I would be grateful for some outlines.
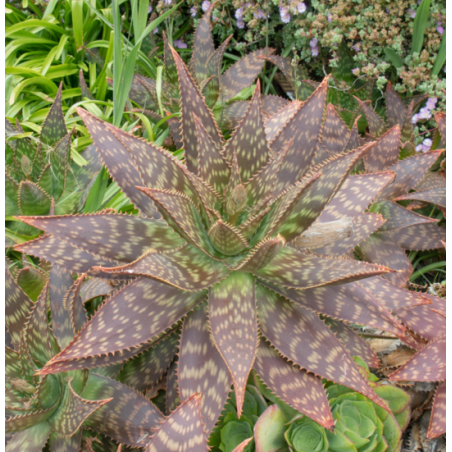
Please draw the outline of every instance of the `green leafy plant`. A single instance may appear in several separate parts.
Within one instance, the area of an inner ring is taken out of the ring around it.
[[[56,375],[38,375],[43,365],[71,342],[87,320],[87,316],[82,300],[82,289],[87,296],[84,274],[75,281],[69,271],[53,266],[36,303],[22,290],[8,268],[10,263],[6,261],[6,311],[7,345],[5,349],[6,361],[6,418],[5,429],[9,437],[6,452],[16,452],[27,450],[42,451],[80,450],[83,428],[88,428],[130,446],[145,446],[148,433],[160,425],[164,418],[158,409],[148,400],[130,388],[112,379],[119,369],[97,369],[99,373],[90,372],[86,369],[67,372]],[[91,280],[91,295],[96,294],[92,283],[100,281]],[[52,318],[49,324],[49,312]]]
[[[294,451],[301,452],[327,452],[329,444],[325,429],[318,424],[307,417],[303,417],[302,419],[294,421],[284,435],[288,444]]]
[[[24,224],[13,220],[12,215],[40,215],[57,214],[62,215],[76,212],[82,207],[88,193],[86,187],[93,179],[101,167],[101,163],[92,146],[83,152],[83,158],[76,151],[71,153],[73,131],[67,132],[62,109],[62,83],[53,104],[42,126],[38,140],[29,133],[25,133],[18,122],[16,128],[6,119],[6,144],[5,213],[8,218],[6,234],[9,240],[16,243],[26,241],[29,236],[39,235],[39,231]],[[79,160],[83,166],[76,165],[71,159],[71,155]]]
[[[242,414],[240,419],[237,414],[237,407],[235,397],[235,393],[231,393],[231,398],[225,406],[219,422],[213,431],[209,443],[213,447],[212,451],[233,452],[235,448],[245,440],[253,436],[253,429],[258,419],[264,412],[267,408],[267,402],[255,386],[248,384],[246,388]],[[252,441],[243,451],[254,451],[254,443]]]
[[[51,359],[39,372],[42,376],[89,367],[98,359],[105,365],[123,361],[125,354],[139,354],[153,345],[166,343],[173,335],[180,337],[178,359],[173,370],[174,349],[156,349],[141,359],[159,359],[159,364],[149,381],[158,381],[169,367],[170,394],[179,393],[182,403],[179,416],[194,393],[203,392],[202,413],[207,434],[211,433],[233,384],[238,418],[242,413],[248,376],[252,368],[286,402],[329,429],[334,422],[320,377],[345,385],[388,409],[384,401],[375,394],[349,355],[361,355],[371,366],[379,362],[376,356],[345,322],[371,326],[391,332],[410,344],[412,340],[387,309],[419,303],[419,296],[388,284],[370,293],[359,285],[367,278],[393,272],[389,268],[343,256],[382,224],[379,215],[361,213],[394,175],[375,173],[361,180],[361,212],[353,214],[368,221],[361,229],[357,224],[350,235],[350,218],[333,223],[323,219],[330,201],[371,145],[355,148],[325,161],[323,165],[310,167],[320,135],[323,143],[330,143],[326,129],[321,127],[326,98],[327,78],[298,110],[284,109],[264,123],[259,81],[247,111],[231,138],[225,143],[213,117],[178,53],[171,50],[178,73],[182,103],[181,129],[184,133],[185,165],[166,151],[78,109],[111,176],[140,211],[140,216],[121,215],[110,211],[90,215],[18,218],[46,232],[46,236],[14,248],[70,270],[108,279],[129,281],[106,301],[66,349]],[[380,306],[373,296],[383,297],[387,308]],[[164,220],[151,219],[157,208]],[[349,195],[350,204],[356,206],[357,196]]]
[[[240,93],[248,88],[245,99],[251,94],[250,87],[263,68],[265,62],[258,57],[267,53],[271,54],[274,49],[263,49],[257,50],[236,61],[226,72],[222,74],[223,62],[223,56],[231,40],[232,35],[222,43],[220,47],[215,50],[211,29],[210,18],[216,3],[213,3],[202,17],[195,31],[193,45],[193,51],[189,67],[191,75],[197,87],[204,96],[206,104],[211,109],[215,108],[217,119],[222,127],[232,127],[237,125],[238,121],[243,115],[249,102],[240,99]],[[155,122],[161,125],[167,122],[173,138],[176,149],[181,149],[185,143],[182,142],[188,131],[179,131],[177,118],[172,116],[180,112],[180,106],[186,102],[180,94],[176,65],[168,40],[164,33],[163,38],[165,78],[159,71],[155,79],[135,74],[129,95],[130,99],[140,107],[137,111],[145,109],[145,113]],[[264,110],[274,113],[287,102],[283,99],[273,96],[263,96]]]

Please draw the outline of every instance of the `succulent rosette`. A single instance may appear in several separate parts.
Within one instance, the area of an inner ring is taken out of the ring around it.
[[[131,446],[145,446],[149,436],[164,419],[157,407],[142,395],[112,378],[120,369],[75,370],[54,375],[38,376],[40,369],[62,349],[66,347],[87,321],[87,316],[83,303],[85,298],[105,292],[99,289],[103,284],[93,278],[87,287],[84,274],[74,282],[71,272],[54,265],[50,271],[50,275],[35,302],[21,288],[9,270],[7,260],[6,265],[6,312],[7,344],[5,348],[5,384],[6,415],[5,428],[8,440],[6,451],[13,452],[49,450],[53,452],[80,450],[83,432],[86,428]]]
[[[291,423],[289,428],[285,433],[285,438],[289,446],[296,452],[327,452],[329,445],[325,429],[318,424],[305,416],[304,416],[300,419],[296,420]]]
[[[329,138],[323,122],[328,78],[303,105],[285,108],[269,119],[264,120],[259,83],[244,116],[230,139],[226,143],[188,70],[176,52],[172,51],[178,74],[181,97],[181,126],[185,155],[183,163],[163,149],[123,131],[79,108],[100,156],[110,174],[141,213],[136,217],[108,211],[87,215],[18,218],[47,233],[36,240],[16,246],[17,250],[42,258],[74,272],[122,281],[120,288],[110,296],[69,345],[49,360],[39,372],[40,376],[123,362],[134,355],[134,372],[123,372],[123,382],[144,391],[166,374],[169,405],[173,410],[179,404],[173,394],[179,394],[182,402],[175,416],[182,418],[200,402],[206,432],[210,435],[233,385],[239,419],[242,412],[248,376],[252,368],[280,398],[328,429],[334,422],[321,378],[350,387],[388,411],[386,404],[376,395],[350,357],[359,354],[369,365],[378,365],[378,359],[368,346],[347,324],[363,324],[386,330],[411,343],[404,327],[374,297],[384,295],[388,307],[420,304],[419,294],[406,292],[389,284],[374,295],[359,284],[367,278],[394,272],[390,268],[349,258],[347,253],[385,222],[378,214],[363,213],[375,197],[393,179],[393,173],[375,173],[359,180],[362,196],[351,195],[331,208],[348,213],[340,221],[327,220],[331,200],[372,145],[351,148],[317,165],[312,164],[320,137],[325,144]],[[157,208],[163,219],[153,219]],[[163,432],[154,442],[165,439]],[[195,393],[204,393],[200,401]]]

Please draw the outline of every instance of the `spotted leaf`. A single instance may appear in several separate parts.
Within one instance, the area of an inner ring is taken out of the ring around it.
[[[386,88],[385,96],[386,100],[386,111],[388,119],[388,124],[390,128],[396,125],[402,125],[407,115],[407,110],[404,104],[399,96],[394,89],[391,83],[392,82],[388,82]]]
[[[45,422],[58,408],[58,400],[51,408],[44,410],[36,411],[22,415],[11,417],[5,420],[5,432],[13,432],[17,431],[24,430],[37,425],[43,423],[44,425],[42,426],[45,431]]]
[[[435,117],[441,137],[441,143],[444,144],[444,148],[446,145],[446,114],[445,112],[441,112],[434,116]]]
[[[263,339],[261,338],[257,352],[256,360],[254,364],[254,368],[259,376],[270,389],[283,401],[302,413],[314,420],[325,428],[331,428],[334,423],[322,382],[319,378],[292,364],[287,361]]]
[[[46,118],[43,123],[40,136],[40,141],[47,145],[51,146],[62,139],[67,133],[62,107],[62,92],[63,82],[61,82],[54,101],[50,110]]]
[[[401,308],[396,310],[396,314],[402,322],[405,325],[417,334],[427,340],[433,340],[437,337],[446,334],[446,321],[444,316],[439,313],[445,310],[445,300],[435,296],[427,294],[422,294],[422,296],[430,300],[433,303],[429,305],[421,305],[410,307]]]
[[[43,191],[39,186],[29,181],[22,181],[19,185],[19,204],[20,212],[24,215],[46,215],[49,213],[51,205],[51,200],[48,194]]]
[[[73,436],[87,418],[98,409],[112,400],[112,398],[106,398],[102,400],[87,400],[79,396],[73,389],[70,381],[68,381],[64,395],[60,405],[55,413],[48,421],[53,428],[58,431],[61,436],[65,437],[69,437]]]
[[[271,160],[268,162],[269,163],[250,179],[245,182],[245,186],[247,190],[247,195],[248,205],[254,205],[270,196],[273,192],[278,173],[289,149],[292,144],[293,140],[290,140],[280,152]]]
[[[178,358],[177,355],[171,364],[168,370],[167,375],[166,403],[166,410],[168,414],[175,410],[180,404],[180,394],[178,382],[178,378],[177,371],[178,364],[177,360]]]
[[[375,233],[359,244],[359,252],[367,262],[376,263],[380,263],[396,271],[396,273],[388,274],[384,276],[391,283],[401,287],[405,286],[412,272],[412,265],[405,253],[389,235],[384,233]]]
[[[265,113],[269,115],[270,117],[274,115],[279,111],[285,107],[289,106],[291,102],[287,99],[278,96],[272,95],[262,95],[262,107]]]
[[[74,282],[71,272],[63,268],[53,264],[50,271],[49,286],[49,295],[53,333],[57,341],[61,348],[66,347],[74,337],[74,333],[71,322],[70,312],[64,300],[67,294]]]
[[[94,412],[86,421],[86,426],[112,438],[121,443],[132,446],[145,447],[148,435],[155,430],[164,419],[162,415],[156,407],[142,395],[122,384],[107,377],[91,373],[81,396],[86,399],[90,400],[111,399],[111,401]]]
[[[50,336],[50,332],[47,317],[47,302],[49,291],[48,283],[46,284],[32,310],[25,328],[25,338],[31,358],[44,364],[53,357],[53,353]]]
[[[429,190],[423,191],[418,191],[414,193],[410,193],[406,195],[396,198],[395,201],[410,200],[422,201],[435,204],[442,207],[446,208],[446,186],[438,187]]]
[[[145,188],[139,188],[156,203],[161,213],[171,226],[175,228],[186,240],[205,252],[211,255],[216,255],[215,251],[212,246],[203,225],[201,217],[196,207],[189,197],[179,192],[171,191],[167,191]]]
[[[177,334],[174,334],[164,337],[146,351],[126,363],[116,378],[118,380],[127,385],[132,387],[138,391],[143,392],[155,385],[162,377],[167,370],[173,359],[177,351],[179,338]]]
[[[112,267],[119,264],[113,261],[107,260],[100,256],[91,254],[78,248],[72,246],[56,237],[51,235],[48,235],[32,241],[14,246],[17,251],[47,260],[53,264],[60,266],[70,271],[81,273],[89,271],[93,266]]]
[[[399,336],[404,336],[405,332],[405,328],[390,314],[390,312],[380,305],[378,300],[368,293],[356,282],[334,286],[327,286],[304,290],[303,291],[286,288],[278,285],[260,281],[261,284],[282,296],[320,315],[324,315],[335,319],[349,323],[367,325],[393,333]]]
[[[250,253],[240,264],[236,269],[240,269],[241,271],[254,273],[268,265],[279,252],[281,248],[285,245],[285,240],[279,234],[277,237],[270,239],[265,239],[252,249]]]
[[[395,164],[398,160],[401,145],[400,140],[400,126],[394,126],[380,137],[364,156],[364,163],[366,172],[371,173],[382,171]]]
[[[436,219],[429,218],[406,209],[397,203],[389,201],[382,201],[372,204],[370,210],[372,212],[378,212],[386,220],[380,230],[383,231],[399,230],[399,229],[414,225],[436,223]]]
[[[278,182],[276,186],[279,191],[284,189],[300,179],[306,171],[312,159],[316,149],[320,132],[325,103],[328,80],[327,77],[313,94],[302,106],[270,143],[270,147],[274,152],[278,152],[283,149],[286,142],[294,138],[294,140],[283,162],[281,169],[278,174]]]
[[[442,381],[446,379],[446,336],[442,336],[428,344],[401,367],[390,375],[390,380],[403,381]]]
[[[436,391],[432,409],[432,413],[430,422],[427,434],[427,438],[435,438],[446,433],[446,381],[440,383]]]
[[[269,153],[263,123],[261,105],[260,83],[258,79],[253,97],[243,118],[224,148],[225,155],[228,161],[232,161],[233,149],[236,153],[240,171],[241,181],[247,180],[265,166],[269,158]]]
[[[360,109],[362,110],[366,118],[369,128],[370,132],[373,136],[378,137],[382,136],[387,130],[383,120],[373,109],[371,105],[370,101],[363,101],[355,96],[354,98],[359,104]]]
[[[380,363],[380,361],[377,356],[372,350],[366,341],[358,336],[351,328],[342,322],[332,319],[326,319],[325,322],[341,343],[351,356],[358,356],[366,362],[368,366],[378,368]]]
[[[85,280],[82,284],[80,290],[80,295],[82,303],[84,304],[88,301],[94,298],[107,295],[114,289],[109,283],[104,280],[96,278],[90,278],[92,279]]]
[[[353,125],[352,128],[348,142],[346,146],[345,150],[348,151],[356,149],[360,146],[361,138],[358,128],[358,122],[361,117],[362,116],[358,116],[355,120]]]
[[[363,213],[385,186],[394,179],[395,174],[390,172],[375,174],[362,174],[350,176],[346,179],[333,198],[319,216],[317,222],[328,222],[347,217],[354,217]]]
[[[7,452],[21,452],[26,450],[28,452],[41,452],[45,446],[49,437],[51,430],[51,426],[45,422],[15,433],[14,435],[8,443],[6,449]]]
[[[294,117],[299,111],[302,107],[303,103],[297,100],[296,101],[290,102],[288,106],[282,109],[265,121],[264,125],[267,137],[270,144],[273,142],[276,137],[284,128]],[[274,151],[278,152],[280,149],[275,149],[271,146]]]
[[[176,51],[172,49],[173,56],[176,63],[178,73],[181,96],[181,111],[182,117],[181,121],[182,127],[183,141],[185,153],[185,162],[189,171],[195,174],[198,168],[197,138],[196,129],[193,116],[193,112],[202,122],[207,132],[219,148],[222,146],[223,140],[217,126],[212,113],[205,104],[203,97],[189,73],[184,63]],[[202,52],[206,52],[205,48]]]
[[[150,217],[155,217],[157,212],[151,201],[141,192],[135,187],[144,185],[141,177],[128,151],[124,146],[111,132],[105,123],[85,110],[78,108],[76,110],[78,114],[83,120],[93,140],[101,159],[107,168],[111,176],[117,183],[125,194],[142,213]]]
[[[381,277],[373,277],[359,281],[357,284],[362,287],[367,291],[384,307],[389,310],[394,310],[402,308],[426,304],[430,304],[429,300],[423,296],[423,294],[402,289]]]
[[[248,54],[229,67],[227,71],[222,74],[220,78],[220,98],[225,102],[227,102],[235,96],[243,89],[250,86],[261,71],[264,65],[265,61],[259,57],[265,54],[272,54],[275,49],[270,48],[266,49],[260,49]]]
[[[241,233],[246,239],[250,239],[258,229],[263,219],[267,214],[270,210],[270,205],[254,215],[250,216],[245,222],[240,225],[239,229]]]
[[[101,212],[95,214],[71,216],[18,217],[22,220],[31,225],[63,240],[74,246],[91,254],[97,255],[111,260],[125,262],[132,262],[149,250],[170,250],[181,246],[185,243],[164,221],[137,217],[136,216]]]
[[[272,235],[282,231],[290,218],[292,218],[292,226],[293,230],[297,230],[303,228],[303,224],[299,224],[303,221],[301,216],[295,217],[296,207],[304,197],[309,190],[322,175],[319,173],[315,173],[305,178],[297,184],[284,192],[277,198],[271,207],[269,215],[265,218],[265,222],[259,231],[253,239],[252,244],[256,243],[264,237]],[[281,233],[282,237],[286,238],[289,234]]]
[[[432,223],[424,224],[417,224],[398,230],[391,231],[388,235],[402,248],[408,250],[426,250],[439,248],[443,248],[446,240],[446,230]]]
[[[50,193],[55,199],[59,199],[65,188],[68,175],[68,169],[70,157],[71,145],[71,139],[73,132],[73,130],[66,135],[57,143],[55,145],[50,155],[51,171],[51,182],[52,190]]]
[[[107,134],[116,137],[130,154],[131,160],[140,173],[143,183],[137,184],[139,186],[144,186],[163,190],[167,189],[180,191],[188,196],[193,200],[197,200],[197,193],[187,174],[185,166],[175,157],[169,152],[164,149],[151,144],[145,140],[125,132],[107,123],[103,123],[103,126],[111,133]]]
[[[246,273],[234,272],[223,281],[211,287],[209,293],[209,315],[213,339],[231,374],[236,396],[237,412],[240,417],[244,400],[247,379],[254,361],[257,343],[257,332],[254,277]]]
[[[383,225],[385,220],[379,214],[363,214],[352,219],[353,234],[349,237],[333,241],[320,247],[310,248],[311,251],[320,256],[337,257],[342,256],[351,251],[361,242]],[[296,246],[297,242],[297,239],[291,243]]]
[[[232,384],[232,380],[227,366],[214,344],[210,334],[210,328],[205,305],[187,315],[184,321],[180,344],[180,350],[178,366],[178,374],[179,390],[183,401],[195,392],[202,393],[201,410],[207,436],[212,431],[227,399]]]
[[[320,168],[316,168],[316,172],[321,174],[303,193],[297,203],[293,206],[292,211],[285,222],[281,226],[278,231],[288,241],[290,241],[299,235],[309,227],[321,213],[330,200],[335,194],[362,154],[368,149],[368,145],[353,152],[343,154],[328,162]]]
[[[324,323],[313,313],[300,305],[292,303],[258,284],[256,290],[259,323],[263,334],[277,350],[295,364],[308,371],[327,379],[351,388],[369,398],[386,410],[388,409],[384,402],[373,392],[358,370],[349,354]]]
[[[190,398],[183,402],[160,426],[157,431],[151,438],[146,448],[146,452],[184,452],[188,445],[194,450],[201,452],[208,452],[207,440],[204,429],[201,411],[201,394],[193,394]]]
[[[439,157],[444,150],[439,150],[435,151],[432,151],[425,154],[419,154],[409,158],[400,161],[387,169],[396,173],[396,177],[393,183],[387,185],[378,196],[378,199],[393,199],[408,193],[413,188],[414,188],[428,170]]]
[[[168,82],[173,85],[177,85],[178,80],[177,73],[176,64],[172,55],[171,49],[168,42],[165,32],[163,32],[163,40],[165,72],[166,77]],[[139,105],[142,105],[141,101]]]
[[[57,432],[52,432],[50,436],[48,441],[50,450],[52,452],[60,451],[61,452],[77,452],[80,450],[82,439],[82,431],[80,428],[74,435],[69,438],[62,437]]]
[[[248,243],[238,230],[234,227],[220,219],[209,228],[208,235],[210,240],[215,249],[226,256],[235,255],[243,251],[248,247]]]
[[[12,342],[16,351],[19,351],[20,340],[20,336],[34,303],[30,299],[17,284],[8,268],[8,260],[5,263],[5,321],[7,329],[11,336]]]
[[[322,126],[320,142],[326,149],[330,156],[344,152],[350,136],[350,131],[338,114],[332,104],[328,104],[325,121]]]
[[[111,268],[97,268],[100,273],[114,279],[120,279],[125,275],[126,277],[135,276],[146,276],[163,282],[184,290],[193,291],[204,289],[217,282],[225,278],[229,273],[228,268],[220,262],[212,259],[195,247],[187,246],[173,252],[161,253],[150,253],[144,256],[133,263],[121,267]]]
[[[353,260],[322,258],[302,253],[294,248],[284,247],[279,252],[277,256],[265,267],[257,271],[256,275],[274,283],[293,288],[304,289],[318,287],[337,282],[345,283],[377,275],[392,272],[389,268],[380,265],[370,264]]]
[[[224,53],[229,44],[231,39],[233,35],[231,35],[221,44],[209,58],[206,63],[207,65],[207,70],[206,77],[213,77],[211,80],[203,90],[203,94],[205,98],[207,106],[210,108],[213,108],[218,98],[220,89],[220,83],[221,71]]]
[[[219,193],[223,193],[223,187],[226,187],[229,181],[231,172],[228,163],[212,139],[208,134],[202,123],[196,115],[194,115],[194,119],[196,128],[198,147],[198,159],[199,165],[198,176],[216,189]]]
[[[128,349],[149,341],[175,323],[190,310],[205,298],[205,293],[186,292],[148,278],[138,278],[110,297],[85,326],[68,347],[53,358],[40,372],[42,374],[60,372],[64,370],[65,362]]]

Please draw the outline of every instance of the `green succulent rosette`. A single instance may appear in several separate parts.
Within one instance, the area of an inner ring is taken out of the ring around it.
[[[212,433],[210,440],[210,445],[213,446],[212,452],[231,452],[241,443],[245,440],[252,437],[255,424],[261,415],[267,408],[267,402],[254,385],[247,385],[243,407],[242,415],[238,419],[236,401],[234,392],[232,393],[228,402],[225,407],[222,419]],[[252,441],[244,449],[245,452],[250,452],[255,450],[254,441]]]
[[[289,428],[285,433],[285,438],[290,447],[297,452],[327,452],[329,445],[325,429],[315,422],[304,416],[291,424]]]

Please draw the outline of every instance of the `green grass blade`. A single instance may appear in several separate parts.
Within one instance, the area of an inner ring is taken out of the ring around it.
[[[445,63],[446,61],[446,31],[445,29],[443,36],[441,44],[431,73],[433,75],[438,75],[439,72]]]
[[[386,55],[387,59],[395,68],[399,68],[403,66],[403,62],[402,60],[396,52],[392,49],[388,47],[387,46],[384,50],[384,51]]]
[[[72,22],[73,26],[74,38],[76,45],[77,53],[83,45],[83,26],[84,22],[83,11],[83,0],[72,0],[71,6],[72,10]]]
[[[422,0],[422,2],[418,8],[416,14],[414,21],[413,35],[412,42],[412,46],[411,50],[413,54],[415,52],[419,53],[421,52],[423,43],[424,35],[428,20],[431,0]]]
[[[410,278],[410,281],[414,281],[420,276],[428,272],[445,268],[446,266],[446,261],[440,261],[442,262],[438,262],[428,265],[413,273]]]

